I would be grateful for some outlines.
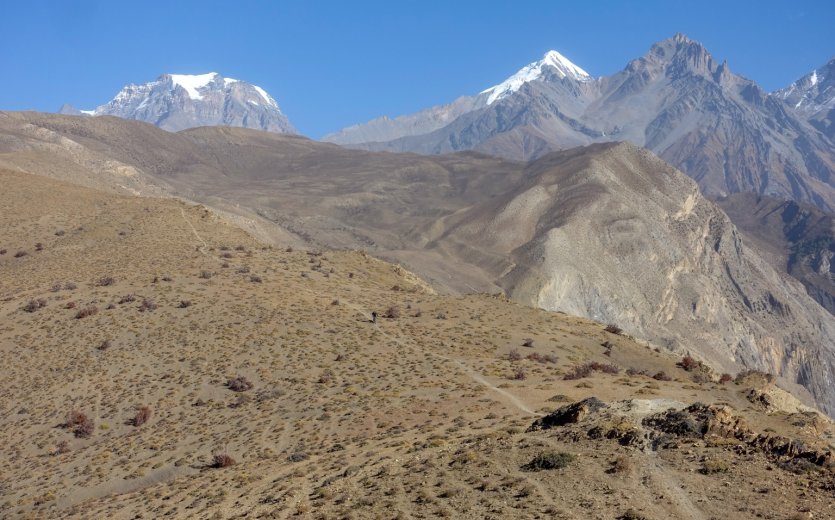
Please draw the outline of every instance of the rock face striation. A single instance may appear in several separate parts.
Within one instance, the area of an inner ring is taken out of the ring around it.
[[[810,295],[831,313],[835,314],[835,239],[835,217],[813,206],[749,193],[741,193],[718,199],[717,203],[728,215],[745,236],[748,243],[754,245],[761,250],[763,258],[771,261],[774,266],[786,272],[803,283]]]
[[[732,72],[726,63],[717,63],[701,44],[679,34],[652,46],[647,54],[629,63],[624,70],[608,77],[592,78],[567,60],[548,59],[555,52],[528,66],[503,83],[467,100],[467,110],[445,126],[424,124],[425,120],[440,110],[453,114],[451,105],[389,121],[411,121],[409,131],[385,131],[392,126],[375,122],[373,139],[362,140],[371,128],[361,124],[329,137],[325,140],[371,150],[404,151],[433,154],[464,150],[475,150],[517,160],[531,160],[552,151],[598,142],[625,141],[648,148],[696,180],[706,195],[721,196],[738,192],[753,192],[808,202],[827,209],[835,208],[835,151],[825,118],[818,113],[810,119],[786,102],[796,95],[816,100],[810,107],[827,106],[824,72],[815,90],[796,89],[784,95],[769,95],[754,82]]]
[[[62,106],[59,112],[63,114],[99,116],[108,115],[147,122],[169,131],[175,131],[202,126],[225,126],[249,128],[280,133],[297,133],[273,98],[261,88],[244,81],[224,77],[217,73],[198,75],[164,74],[154,81],[142,84],[130,84],[124,87],[111,101],[92,110],[79,110],[69,105]]]

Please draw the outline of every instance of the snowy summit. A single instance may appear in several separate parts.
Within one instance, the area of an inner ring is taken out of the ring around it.
[[[165,74],[153,81],[142,84],[130,84],[123,87],[111,101],[92,110],[76,110],[69,106],[62,108],[63,113],[94,116],[109,115],[148,122],[167,130],[176,131],[201,126],[228,126],[249,128],[281,133],[295,133],[294,129],[280,109],[277,102],[262,88],[237,79],[227,78],[215,72],[197,75]]]
[[[555,70],[558,77],[563,78],[567,77],[574,80],[583,82],[593,80],[589,74],[556,51],[551,50],[540,60],[525,66],[515,74],[500,84],[485,90],[480,94],[489,94],[487,105],[491,104],[517,91],[526,83],[537,80],[543,76],[545,66]]]

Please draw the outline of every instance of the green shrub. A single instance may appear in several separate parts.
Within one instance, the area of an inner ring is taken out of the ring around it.
[[[534,471],[558,469],[564,468],[571,464],[575,459],[575,456],[571,454],[562,452],[544,452],[539,454],[522,468],[529,471]]]

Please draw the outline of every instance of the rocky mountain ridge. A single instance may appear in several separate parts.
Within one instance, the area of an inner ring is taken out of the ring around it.
[[[379,124],[372,142],[359,143],[352,136],[363,135],[365,128],[361,125],[326,139],[366,149],[437,154],[465,150],[475,150],[517,160],[531,160],[552,151],[599,142],[624,140],[648,148],[695,179],[707,196],[719,196],[748,191],[809,202],[828,210],[835,208],[835,148],[830,138],[796,112],[788,103],[760,88],[755,82],[733,73],[727,63],[717,63],[702,45],[682,34],[653,45],[647,54],[629,63],[620,73],[595,79],[562,74],[545,74],[518,84],[518,89],[488,105],[470,104],[470,109],[442,128],[413,124],[414,133],[394,132],[387,138]],[[420,120],[421,114],[409,117]]]
[[[201,126],[227,126],[248,128],[281,133],[297,133],[286,117],[282,112],[277,102],[262,88],[240,80],[224,77],[217,73],[195,75],[165,74],[148,83],[127,85],[110,101],[92,110],[80,110],[68,105],[62,106],[60,113],[71,115],[103,116],[108,115],[147,122],[169,131],[176,131]]]

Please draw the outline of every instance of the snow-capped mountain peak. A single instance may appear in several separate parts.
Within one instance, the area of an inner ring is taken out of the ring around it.
[[[543,58],[524,67],[515,74],[500,84],[485,90],[480,94],[489,94],[487,105],[491,104],[517,91],[526,83],[537,80],[543,76],[545,66],[555,69],[557,76],[561,78],[567,77],[576,81],[586,82],[592,79],[588,73],[554,50],[546,52]]]
[[[199,89],[205,88],[210,83],[220,75],[212,71],[212,73],[197,75],[187,75],[171,74],[170,77],[174,84],[185,89],[191,99],[196,100],[201,100],[203,96],[199,93]],[[224,86],[226,86],[228,82],[224,81]]]
[[[64,113],[94,116],[109,115],[148,122],[167,130],[175,131],[200,126],[230,126],[250,128],[282,133],[295,133],[294,129],[280,109],[278,104],[263,88],[237,79],[227,78],[216,72],[192,75],[180,74],[165,74],[152,81],[141,84],[129,84],[122,88],[111,101],[92,110],[61,109]]]

